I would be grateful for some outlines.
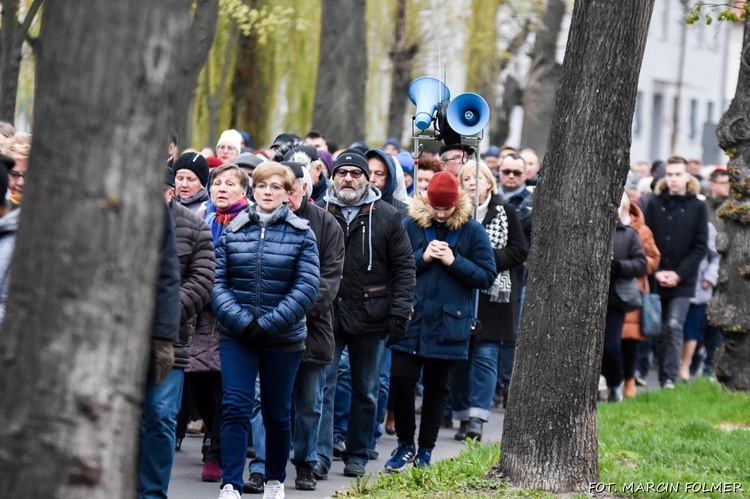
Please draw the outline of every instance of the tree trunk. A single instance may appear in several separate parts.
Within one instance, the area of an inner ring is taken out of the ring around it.
[[[338,0],[322,0],[322,18],[330,29],[322,29],[321,37],[312,128],[321,131],[334,142],[345,148],[352,142],[365,139],[365,92],[368,67],[367,62],[365,12],[365,0],[353,0],[342,2]]]
[[[729,108],[720,120],[717,129],[719,145],[731,157],[728,167],[731,192],[730,199],[719,209],[718,214],[723,223],[723,230],[718,234],[716,245],[721,255],[719,277],[708,312],[710,323],[724,332],[724,343],[717,353],[715,365],[718,380],[726,387],[735,390],[750,390],[750,343],[748,335],[750,331],[750,305],[747,298],[750,294],[750,262],[746,256],[750,245],[750,199],[747,182],[750,177],[750,124],[747,119],[750,114],[750,17],[745,18],[743,48],[736,92]]]
[[[544,173],[535,193],[533,247],[528,286],[503,432],[501,461],[497,470],[516,486],[562,492],[587,490],[588,483],[598,481],[598,459],[596,397],[600,368],[614,229],[629,163],[632,121],[639,73],[654,0],[637,0],[615,3],[604,0],[578,0],[575,4]]]
[[[555,112],[555,99],[561,75],[561,65],[556,61],[557,43],[561,28],[561,24],[566,12],[566,2],[562,0],[548,0],[547,7],[542,15],[540,28],[537,32],[534,47],[531,53],[532,63],[527,84],[524,90],[524,118],[521,141],[522,146],[534,149],[538,154],[540,158],[544,157]]]
[[[19,23],[18,19],[20,0],[2,0],[0,3],[2,7],[2,18],[0,28],[0,121],[5,121],[11,123],[15,123],[15,118],[18,84],[22,55],[23,43],[30,25],[37,13],[42,2],[41,0],[35,0],[30,6],[23,23]]]
[[[405,114],[407,107],[407,94],[409,85],[411,81],[411,74],[412,62],[419,49],[419,43],[408,43],[406,34],[407,12],[407,0],[397,0],[395,24],[394,41],[389,51],[389,56],[393,67],[391,83],[391,90],[388,114],[388,120],[387,137],[395,137],[398,141],[402,140]]]
[[[137,467],[141,410],[149,352],[156,279],[164,224],[163,163],[167,130],[185,102],[177,100],[175,72],[180,44],[188,27],[192,0],[132,1],[80,0],[73,2],[47,2],[44,15],[35,102],[35,136],[11,276],[6,318],[0,336],[0,489],[5,497],[132,498],[137,488]]]
[[[187,37],[182,45],[179,64],[175,75],[178,97],[177,102],[184,103],[172,126],[178,134],[181,150],[189,147],[189,139],[188,135],[189,123],[192,119],[189,103],[194,100],[199,74],[206,61],[216,33],[219,10],[219,0],[198,0]]]

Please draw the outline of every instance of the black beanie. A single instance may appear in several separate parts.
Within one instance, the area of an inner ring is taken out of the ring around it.
[[[357,149],[348,149],[341,152],[336,159],[333,169],[333,174],[334,176],[337,170],[342,166],[355,166],[361,169],[369,182],[370,174],[368,161],[364,155]]]
[[[181,155],[173,165],[172,169],[175,174],[182,169],[186,169],[192,171],[199,179],[203,188],[207,185],[209,174],[209,168],[206,159],[200,154],[193,152],[188,152]]]
[[[8,187],[9,181],[9,177],[8,173],[15,165],[15,161],[13,158],[0,154],[0,176],[0,205],[4,205]]]

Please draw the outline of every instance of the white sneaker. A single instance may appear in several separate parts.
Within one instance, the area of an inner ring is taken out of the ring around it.
[[[218,499],[240,499],[241,497],[240,493],[236,490],[234,488],[231,484],[227,484],[221,489],[220,494]]]
[[[265,483],[263,499],[284,499],[285,497],[284,484],[276,480],[270,480]]]

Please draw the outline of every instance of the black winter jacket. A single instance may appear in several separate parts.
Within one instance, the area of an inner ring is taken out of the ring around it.
[[[613,249],[613,261],[619,262],[619,275],[611,275],[608,296],[608,306],[617,302],[614,290],[614,281],[618,278],[628,279],[629,278],[639,278],[646,275],[647,267],[647,262],[644,248],[637,231],[633,228],[625,225],[618,221],[615,231]]]
[[[333,362],[334,345],[333,322],[333,302],[339,290],[339,285],[344,266],[344,238],[343,231],[333,215],[303,198],[301,206],[295,214],[307,220],[315,236],[319,253],[320,267],[320,280],[316,302],[306,315],[307,329],[307,336],[305,342],[305,350],[302,361],[314,363],[327,364]]]
[[[171,202],[171,207],[176,239],[181,278],[180,291],[181,310],[179,339],[175,344],[175,367],[186,369],[189,361],[189,349],[195,330],[198,314],[208,302],[213,285],[214,277],[214,250],[211,231],[208,226],[198,215],[179,203]]]
[[[377,334],[384,337],[389,334],[389,316],[406,320],[411,312],[416,279],[411,245],[398,211],[380,199],[362,206],[358,213],[348,225],[339,206],[330,201],[327,208],[336,218],[343,230],[345,243],[345,257],[344,268],[338,294],[334,304],[334,333],[342,332],[350,334]],[[375,194],[379,199],[379,191],[370,187]]]
[[[152,338],[166,340],[177,341],[178,336],[180,307],[179,296],[180,276],[174,230],[170,213],[165,205],[164,222],[164,237],[161,250],[159,272],[155,302],[156,300],[152,326]]]
[[[505,248],[493,248],[497,272],[510,270],[511,288],[510,302],[506,303],[491,303],[488,293],[479,293],[478,318],[482,326],[476,334],[476,341],[511,341],[516,339],[516,330],[520,285],[516,270],[511,270],[523,265],[528,255],[528,250],[522,224],[516,209],[497,195],[493,195],[490,201],[487,213],[482,223],[486,229],[502,210],[506,213],[508,224],[508,239]]]
[[[689,181],[687,194],[683,196],[671,196],[666,185],[666,180],[662,179],[656,185],[653,198],[649,203],[644,214],[646,223],[653,233],[655,242],[661,253],[660,267],[656,270],[673,270],[680,276],[680,283],[674,288],[659,288],[659,294],[664,297],[692,297],[694,294],[700,263],[707,254],[708,244],[707,210],[704,202],[695,197],[700,190],[700,184],[694,178]]]

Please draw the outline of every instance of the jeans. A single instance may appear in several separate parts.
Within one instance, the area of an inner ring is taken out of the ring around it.
[[[140,459],[139,466],[139,498],[166,498],[175,454],[175,436],[177,421],[177,415],[180,409],[184,379],[184,369],[173,369],[164,382],[158,386],[151,383],[147,385],[142,417]]]
[[[458,361],[451,385],[450,398],[454,419],[461,421],[467,421],[471,418],[478,418],[485,422],[489,420],[493,397],[495,390],[495,382],[498,376],[498,360],[500,348],[500,342],[484,342],[476,341],[473,335],[469,347],[469,359]]]
[[[222,482],[221,487],[229,483],[237,490],[242,490],[249,429],[255,394],[256,376],[260,374],[261,406],[266,434],[265,480],[277,480],[284,483],[291,438],[291,396],[294,380],[302,358],[303,351],[292,352],[258,351],[233,341],[221,341],[220,347],[223,393],[221,434]]]
[[[265,474],[266,444],[266,434],[262,414],[260,382],[260,377],[258,376],[255,383],[255,394],[251,416],[251,440],[255,451],[256,457],[251,460],[248,467],[250,473],[256,473]]]
[[[623,383],[624,376],[622,350],[621,344],[622,332],[625,321],[625,312],[608,306],[606,314],[604,337],[603,351],[601,371],[607,382],[607,386],[611,388],[617,387]]]
[[[334,435],[346,435],[347,431],[347,423],[350,411],[351,397],[351,374],[348,348],[344,348],[338,368],[337,377],[335,387],[335,393],[333,419],[333,431]]]
[[[424,387],[424,391],[418,443],[420,449],[433,449],[435,445],[448,396],[450,382],[457,360],[431,359],[409,354],[397,350],[392,352],[391,391],[397,435],[399,442],[413,443],[416,430],[415,409],[415,388],[421,372]]]
[[[645,340],[641,341],[638,347],[636,370],[636,375],[643,378],[647,376],[651,366],[651,361],[655,343],[655,337],[647,337]]]
[[[293,388],[294,423],[293,440],[293,463],[297,466],[305,464],[313,467],[318,461],[317,444],[322,415],[323,399],[326,377],[326,365],[308,362],[303,362],[300,367]]]
[[[683,340],[683,328],[690,304],[690,297],[679,297],[668,299],[662,298],[662,334],[657,338],[656,349],[656,355],[659,361],[659,379],[661,386],[667,381],[674,381],[678,378],[682,352]]]
[[[325,375],[325,384],[322,395],[322,411],[317,444],[317,452],[318,462],[322,469],[327,473],[331,468],[333,453],[333,434],[334,430],[333,426],[336,389],[338,369],[334,362],[326,366],[324,371]]]
[[[381,357],[379,379],[379,383],[378,398],[372,446],[374,448],[382,434],[381,424],[385,418],[386,409],[388,404],[390,380],[391,360],[391,349],[384,347]]]
[[[378,395],[380,359],[384,343],[378,334],[369,335],[341,333],[335,336],[335,349],[333,365],[338,373],[338,367],[344,348],[348,348],[351,373],[351,401],[349,414],[347,422],[346,448],[342,454],[343,464],[357,464],[365,466],[369,459],[367,451],[372,441]],[[323,463],[328,462],[332,459],[332,449],[331,453],[320,458]],[[332,446],[332,441],[322,448],[318,445],[318,453],[329,451],[327,446]],[[328,409],[328,404],[324,404],[324,411]],[[321,433],[327,430],[321,429]]]

